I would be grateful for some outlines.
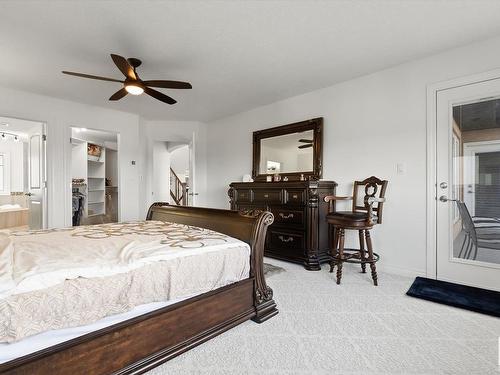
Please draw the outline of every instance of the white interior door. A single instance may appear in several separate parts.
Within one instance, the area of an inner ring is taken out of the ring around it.
[[[29,229],[42,229],[46,227],[45,212],[46,181],[45,176],[45,138],[43,132],[43,128],[39,126],[29,131],[28,136],[28,192],[25,194],[28,196],[29,216]]]
[[[500,291],[500,155],[493,155],[485,159],[486,154],[474,149],[474,143],[500,142],[500,78],[438,91],[436,105],[436,200],[436,231],[437,235],[436,270],[438,279]],[[466,202],[459,211],[458,201]]]

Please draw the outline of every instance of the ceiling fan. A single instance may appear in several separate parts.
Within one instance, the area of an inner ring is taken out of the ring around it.
[[[127,77],[123,81],[116,79],[66,71],[62,71],[63,74],[92,79],[122,83],[124,87],[119,90],[108,99],[114,101],[121,99],[129,93],[133,95],[138,95],[145,93],[163,102],[171,105],[176,103],[176,100],[158,91],[151,88],[152,87],[175,89],[192,89],[191,83],[178,81],[164,80],[151,80],[143,81],[136,72],[136,68],[142,64],[141,60],[134,58],[130,58],[126,59],[119,55],[111,54],[111,58],[120,71]]]
[[[303,149],[308,148],[313,146],[313,140],[305,139],[299,139],[299,142],[304,143],[306,143],[297,147],[300,149]]]

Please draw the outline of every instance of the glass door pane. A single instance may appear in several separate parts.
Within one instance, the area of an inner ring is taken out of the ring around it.
[[[463,104],[453,106],[451,157],[452,161],[451,172],[451,193],[454,204],[450,205],[452,221],[453,257],[468,261],[484,262],[500,265],[500,99],[492,99]]]

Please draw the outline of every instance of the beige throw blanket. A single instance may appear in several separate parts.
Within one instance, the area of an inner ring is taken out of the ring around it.
[[[146,221],[70,228],[66,229],[0,234],[0,342],[9,342],[47,330],[88,324],[106,316],[126,311],[140,304],[186,297],[206,292],[249,277],[250,247],[243,242],[219,233],[199,228],[164,222]]]

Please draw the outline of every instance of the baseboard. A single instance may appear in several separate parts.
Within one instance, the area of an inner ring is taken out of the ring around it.
[[[384,262],[378,262],[377,265],[377,271],[381,271],[390,274],[399,275],[397,276],[414,277],[420,276],[422,277],[426,277],[426,271],[424,270],[410,269],[383,263]]]

